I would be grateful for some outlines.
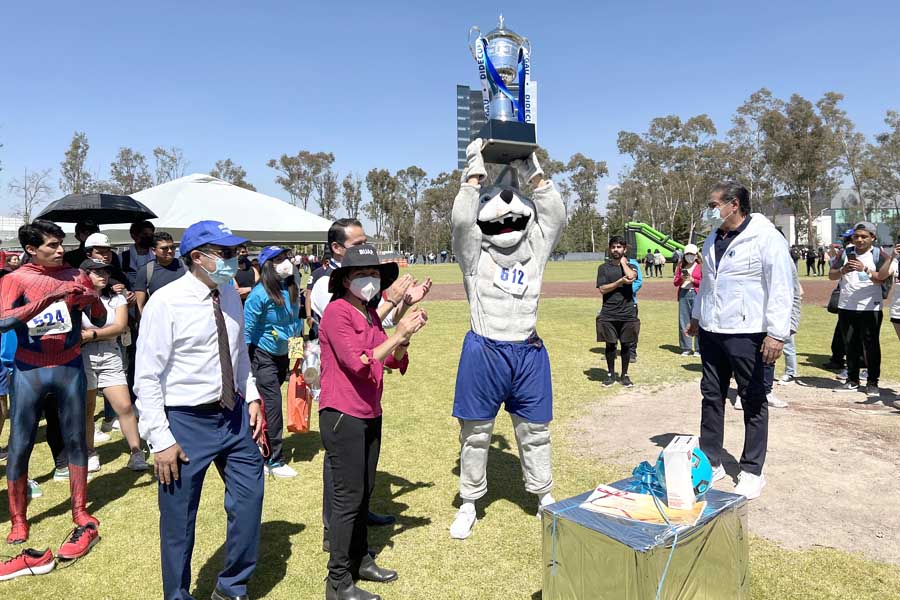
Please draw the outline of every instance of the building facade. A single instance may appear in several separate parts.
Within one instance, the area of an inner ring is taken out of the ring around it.
[[[466,148],[470,141],[474,139],[486,122],[483,105],[481,89],[474,90],[465,85],[456,85],[456,125],[457,147],[458,168],[463,169],[466,165]]]

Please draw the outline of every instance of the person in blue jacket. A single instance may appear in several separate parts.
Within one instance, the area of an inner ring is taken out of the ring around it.
[[[637,274],[636,279],[632,282],[632,286],[635,308],[636,317],[639,318],[637,300],[637,295],[643,284],[643,276],[640,264],[636,259],[628,259],[628,263],[634,268]],[[631,346],[631,355],[629,358],[629,363],[635,363],[637,360],[637,355],[636,350],[637,346],[637,342]]]
[[[0,336],[0,433],[1,435],[8,415],[9,409],[8,396],[9,398],[9,382],[14,366],[14,360],[17,347],[17,339],[15,330],[10,330]],[[0,461],[5,461],[7,457],[7,448],[0,446]]]
[[[267,424],[267,435],[271,452],[265,468],[268,474],[278,477],[295,477],[297,472],[283,461],[283,416],[281,388],[287,377],[289,368],[288,339],[302,335],[303,322],[300,316],[300,292],[290,251],[278,246],[267,246],[259,255],[260,279],[247,297],[244,305],[245,335],[258,390],[264,401]]]

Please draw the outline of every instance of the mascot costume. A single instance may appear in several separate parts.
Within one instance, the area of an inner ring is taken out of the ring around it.
[[[513,421],[526,490],[538,496],[540,507],[553,503],[549,422],[552,418],[552,392],[549,356],[536,332],[537,308],[544,269],[566,223],[565,206],[552,182],[543,178],[543,173],[533,153],[528,159],[514,161],[500,173],[493,185],[482,185],[487,175],[481,151],[483,140],[477,139],[467,147],[467,167],[452,209],[453,248],[463,273],[466,293],[470,304],[471,329],[465,337],[458,370],[453,411],[460,424],[460,495],[463,502],[450,529],[452,539],[467,539],[476,523],[475,501],[487,493],[486,469],[493,426],[502,403]],[[519,188],[518,176],[535,187],[534,200],[525,197]]]

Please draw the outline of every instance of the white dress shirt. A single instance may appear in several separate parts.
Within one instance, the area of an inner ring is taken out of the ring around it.
[[[222,391],[222,371],[219,357],[218,338],[211,289],[188,271],[184,276],[157,291],[148,301],[143,312],[136,350],[135,381],[140,434],[154,453],[164,450],[177,442],[171,433],[164,407],[196,406],[219,402]],[[244,315],[238,292],[228,284],[218,287],[221,307],[227,331],[235,380],[235,389],[248,403],[260,398],[252,372],[244,337]]]

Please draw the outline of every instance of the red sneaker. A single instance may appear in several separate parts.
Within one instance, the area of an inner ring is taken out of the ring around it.
[[[96,526],[90,523],[84,526],[78,526],[74,528],[70,536],[66,542],[62,544],[57,554],[60,559],[67,560],[73,560],[86,555],[89,551],[100,539],[99,533]]]
[[[56,564],[54,558],[53,553],[48,549],[43,552],[29,548],[22,551],[19,555],[15,557],[0,563],[0,581],[6,581],[24,575],[40,575],[48,573],[54,569]]]

